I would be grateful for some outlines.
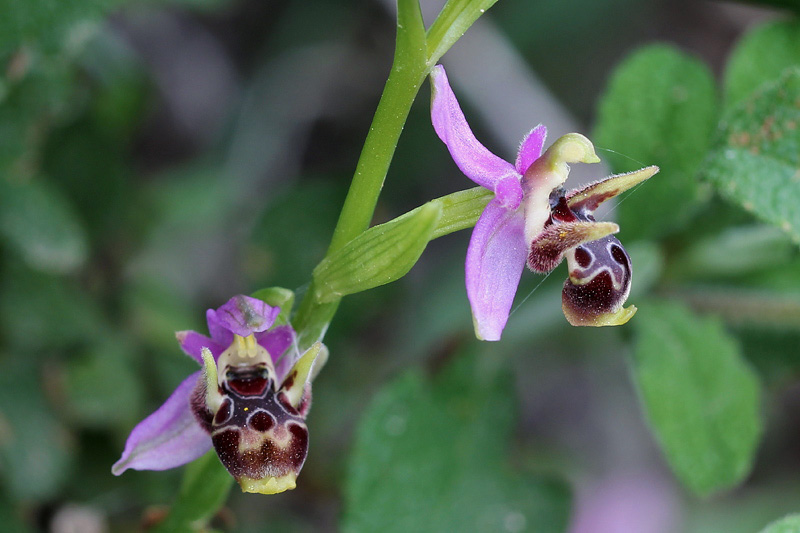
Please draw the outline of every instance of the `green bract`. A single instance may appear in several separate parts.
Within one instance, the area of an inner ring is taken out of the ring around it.
[[[362,291],[394,281],[406,274],[416,262],[426,247],[442,215],[442,207],[439,201],[434,200],[396,219],[369,229],[326,258],[314,269],[313,276],[316,289],[315,297],[318,301],[324,303],[333,301],[346,295]]]

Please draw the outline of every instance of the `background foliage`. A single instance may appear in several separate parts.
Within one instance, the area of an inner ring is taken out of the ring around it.
[[[613,173],[658,163],[662,173],[622,199],[613,212],[635,267],[633,302],[641,309],[629,325],[614,329],[572,329],[560,315],[561,270],[545,279],[526,273],[502,344],[475,342],[462,280],[468,230],[432,242],[406,278],[345,299],[326,338],[332,358],[315,384],[310,455],[296,491],[274,497],[207,491],[220,470],[211,456],[178,471],[109,473],[132,426],[159,404],[194,366],[176,347],[173,331],[204,328],[202,311],[234,295],[277,284],[303,291],[328,242],[391,61],[394,38],[393,15],[385,3],[322,0],[266,2],[243,0],[78,1],[2,0],[0,24],[0,522],[17,531],[133,531],[146,524],[242,531],[410,531],[625,531],[743,532],[796,530],[798,508],[800,451],[800,258],[796,252],[800,225],[800,25],[786,2],[760,2],[760,9],[725,3],[569,0],[502,1],[453,48],[453,57],[482,31],[495,36],[490,47],[471,52],[475,70],[450,70],[456,92],[498,81],[501,99],[558,112],[571,127],[590,134]],[[417,206],[468,185],[431,129],[425,88],[406,125],[374,222],[384,222]],[[497,153],[508,156],[521,136],[473,89],[464,100],[471,124]],[[485,70],[505,56],[519,66],[488,78]],[[337,285],[334,274],[319,270],[337,295],[360,290]],[[512,80],[535,75],[541,83],[521,92]],[[528,129],[544,119],[524,116]],[[551,139],[567,132],[551,126]]]

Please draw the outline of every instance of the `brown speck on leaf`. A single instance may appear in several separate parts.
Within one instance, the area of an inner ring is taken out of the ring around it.
[[[11,56],[6,66],[6,76],[8,80],[13,82],[18,81],[25,77],[30,68],[32,60],[30,52],[26,48],[22,47],[15,52]]]
[[[730,134],[729,139],[729,144],[733,146],[744,147],[749,145],[751,138],[748,132],[740,131],[742,132],[734,132]]]

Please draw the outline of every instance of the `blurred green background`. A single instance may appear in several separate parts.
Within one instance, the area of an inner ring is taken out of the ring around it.
[[[72,532],[135,531],[158,520],[176,496],[182,471],[110,473],[134,424],[157,407],[196,364],[179,351],[173,331],[204,328],[204,311],[238,294],[277,284],[301,293],[325,250],[391,62],[395,29],[390,1],[154,0],[142,3],[119,0],[2,0],[0,27],[0,513],[0,530]],[[394,284],[345,298],[326,338],[332,358],[314,385],[310,454],[296,490],[275,497],[233,493],[211,526],[226,531],[429,531],[720,532],[754,531],[800,506],[800,307],[797,247],[718,199],[679,216],[693,223],[671,229],[669,217],[695,200],[678,197],[659,205],[653,219],[622,228],[636,271],[631,302],[644,309],[653,294],[674,298],[722,320],[764,382],[764,437],[752,473],[739,488],[708,498],[696,498],[675,480],[648,428],[630,374],[632,328],[571,329],[561,315],[559,294],[566,272],[563,266],[546,279],[526,272],[502,343],[475,341],[462,277],[468,230],[434,241],[409,275]],[[721,80],[727,56],[746,29],[789,14],[777,8],[724,2],[608,0],[501,0],[443,59],[477,136],[503,157],[511,157],[524,133],[541,121],[549,126],[551,140],[571,130],[592,133],[601,96],[617,64],[640,45],[660,40],[695,55]],[[434,197],[469,187],[429,125],[428,89],[423,87],[404,131],[374,221],[384,222]],[[427,502],[423,522],[380,522],[415,505],[415,498]],[[599,130],[598,155],[625,148],[605,141],[615,136]],[[706,268],[730,256],[743,259],[728,273]],[[624,200],[648,206],[646,185]],[[379,432],[410,437],[390,447]],[[423,1],[428,23],[441,3]],[[586,178],[598,179],[604,170],[575,169]]]

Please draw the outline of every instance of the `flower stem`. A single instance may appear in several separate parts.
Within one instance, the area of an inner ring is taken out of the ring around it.
[[[372,122],[326,256],[330,256],[369,227],[378,199],[401,133],[413,103],[423,82],[440,57],[460,38],[469,26],[498,0],[449,0],[427,34],[417,0],[397,0],[398,13],[396,47],[393,64]],[[322,337],[338,307],[339,300],[321,304],[314,298],[317,291],[312,281],[298,308],[292,324],[299,333],[300,350],[305,349]]]
[[[369,227],[380,193],[401,133],[414,100],[430,68],[427,62],[427,51],[424,25],[417,0],[398,0],[398,15],[396,48],[393,64],[372,122],[326,256],[332,254]],[[316,302],[314,296],[316,292],[313,281],[301,302],[294,320],[294,328],[300,332],[300,348],[304,349],[323,335],[338,306],[338,300],[323,305]]]

